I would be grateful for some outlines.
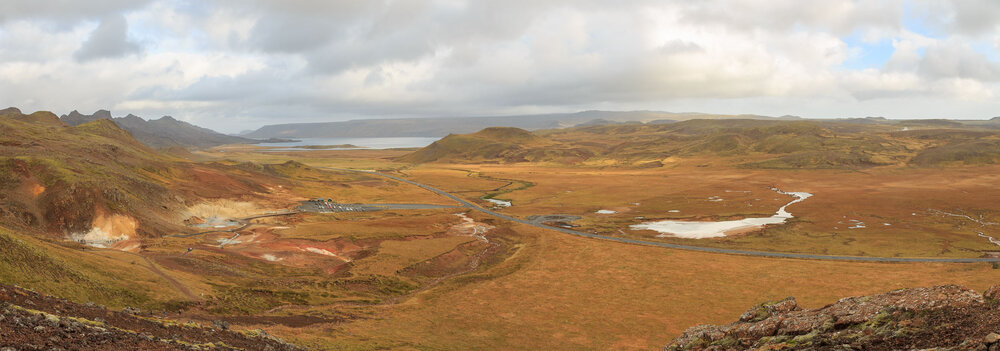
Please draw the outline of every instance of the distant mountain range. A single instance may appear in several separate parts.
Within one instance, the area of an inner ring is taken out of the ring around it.
[[[113,117],[110,111],[100,109],[91,115],[84,115],[75,110],[60,117],[63,122],[71,126],[75,126],[97,120],[106,119],[113,121],[116,125],[132,134],[134,138],[146,145],[155,148],[166,148],[176,146],[202,148],[235,143],[257,143],[261,141],[242,137],[222,134],[209,129],[196,126],[186,122],[177,120],[170,116],[164,116],[155,120],[147,120],[131,114],[124,117]]]
[[[405,118],[397,119],[372,119],[319,123],[299,123],[268,125],[240,135],[252,138],[320,138],[343,137],[441,137],[451,134],[461,134],[470,133],[489,127],[513,127],[529,130],[549,129],[588,125],[612,124],[629,122],[664,123],[693,119],[721,119],[732,118],[755,119],[799,119],[795,116],[771,117],[752,115],[719,115],[696,113],[675,113],[655,111],[585,111],[575,113],[474,117]]]

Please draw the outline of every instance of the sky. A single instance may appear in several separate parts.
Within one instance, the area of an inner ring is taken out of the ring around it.
[[[116,117],[131,113],[151,119],[166,115],[225,132],[238,132],[267,124],[375,118],[503,115],[607,110],[646,110],[832,118],[855,117],[986,119],[1000,114],[1000,0],[937,1],[933,0],[703,0],[615,0],[475,0],[249,1],[3,0],[0,4],[0,105],[55,112],[111,110]]]

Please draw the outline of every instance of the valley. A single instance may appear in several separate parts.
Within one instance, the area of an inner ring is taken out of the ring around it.
[[[750,304],[796,295],[799,305],[815,309],[842,297],[912,287],[955,283],[983,291],[994,282],[1000,249],[993,239],[998,215],[996,183],[1000,168],[989,148],[972,154],[940,150],[971,143],[991,143],[998,134],[978,126],[947,130],[915,127],[902,135],[893,126],[856,127],[841,122],[691,121],[671,124],[591,126],[533,132],[510,128],[491,128],[468,135],[452,135],[421,149],[276,149],[249,145],[227,145],[172,154],[146,147],[114,125],[100,120],[75,126],[61,125],[54,116],[10,114],[3,117],[2,164],[5,172],[0,281],[81,303],[92,302],[115,309],[136,308],[176,322],[207,326],[222,320],[238,332],[261,330],[308,349],[470,349],[493,348],[578,349],[646,349],[663,347],[690,325],[728,322]],[[857,148],[856,140],[882,140],[878,147]]]
[[[0,351],[125,350],[215,351],[339,350],[352,351],[549,350],[794,351],[1000,351],[1000,9],[998,0],[650,1],[2,1],[0,8]]]

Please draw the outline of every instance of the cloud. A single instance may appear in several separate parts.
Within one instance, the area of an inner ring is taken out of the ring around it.
[[[0,3],[0,24],[10,21],[25,20],[37,20],[51,22],[63,26],[71,27],[81,21],[104,17],[109,14],[118,14],[146,6],[150,2],[145,0],[90,0],[86,1],[64,0],[37,1],[32,0],[5,0]]]
[[[951,19],[950,24],[957,32],[968,35],[995,34],[1000,25],[1000,2],[989,0],[964,0],[948,2],[950,6],[941,6],[950,11],[951,15],[943,16]]]
[[[154,116],[165,114],[224,130],[253,128],[255,123],[398,116],[481,115],[567,111],[598,108],[807,115],[870,114],[907,117],[948,113],[960,105],[966,114],[998,107],[992,100],[1000,86],[998,55],[1000,44],[1000,6],[994,1],[889,0],[885,1],[817,0],[804,7],[800,1],[711,0],[694,2],[675,0],[529,0],[483,1],[459,0],[315,1],[98,1],[82,3],[58,0],[54,2],[4,1],[0,8],[0,105],[17,105],[25,109],[82,110],[113,108],[118,112]],[[891,48],[893,52],[884,66],[855,67],[845,63],[872,47]]]
[[[949,41],[934,44],[928,47],[919,62],[917,72],[923,76],[931,79],[952,78],[960,78],[983,82],[993,82],[1000,81],[1000,62],[992,62],[984,54],[974,51],[968,44]]]
[[[118,57],[141,52],[141,47],[136,43],[131,41],[127,38],[128,24],[124,16],[120,14],[105,17],[97,27],[82,44],[82,46],[72,56],[77,60],[83,62],[97,59]]]

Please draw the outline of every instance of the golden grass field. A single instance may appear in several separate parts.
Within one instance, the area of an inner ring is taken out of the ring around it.
[[[700,253],[613,243],[564,235],[519,225],[516,230],[533,238],[515,257],[478,278],[474,275],[420,295],[404,304],[376,309],[371,317],[318,330],[275,329],[313,346],[340,349],[398,348],[403,349],[659,349],[686,328],[700,323],[724,323],[732,320],[749,307],[759,302],[793,296],[805,307],[818,307],[843,297],[876,293],[899,288],[958,283],[980,291],[995,283],[1000,273],[987,264],[877,264],[758,258]]]
[[[588,239],[499,220],[464,208],[299,215],[256,220],[231,245],[218,246],[234,234],[225,232],[184,238],[164,237],[147,239],[142,254],[93,249],[28,238],[32,250],[10,251],[24,256],[35,250],[59,259],[55,264],[84,278],[31,279],[24,269],[1,273],[34,288],[80,301],[96,301],[118,309],[129,304],[152,310],[184,311],[175,318],[203,323],[220,318],[232,318],[235,329],[261,329],[313,349],[383,349],[659,349],[686,328],[697,324],[729,322],[755,303],[795,296],[803,307],[818,307],[846,296],[870,294],[903,288],[958,283],[981,291],[999,280],[1000,272],[992,264],[866,263],[765,258],[693,252]],[[996,222],[998,166],[960,166],[944,168],[879,167],[863,170],[772,170],[739,168],[696,157],[676,159],[659,168],[643,169],[597,165],[570,166],[551,163],[410,165],[391,161],[407,150],[367,150],[264,153],[240,147],[198,153],[233,165],[239,162],[282,163],[292,158],[313,168],[279,167],[287,183],[259,208],[269,210],[311,197],[331,197],[343,202],[384,202],[452,204],[451,200],[411,185],[357,173],[324,171],[316,167],[374,169],[434,186],[488,207],[485,196],[512,201],[514,206],[497,210],[520,218],[541,214],[581,215],[579,231],[692,245],[772,251],[875,256],[938,257],[979,257],[998,248],[975,234],[976,226],[930,210],[964,213]],[[814,193],[813,197],[788,208],[797,218],[786,224],[722,239],[655,238],[650,232],[629,230],[628,225],[656,219],[716,220],[769,215],[790,199],[769,188]],[[457,229],[465,224],[460,212],[488,231],[488,245]],[[865,229],[839,229],[846,218],[867,222]],[[87,281],[91,288],[80,289],[76,281]],[[194,302],[180,290],[179,284],[195,297]],[[595,214],[600,209],[615,210],[611,215]]]
[[[795,296],[803,307],[818,307],[846,296],[871,294],[899,288],[959,283],[980,291],[997,282],[1000,274],[991,264],[905,263],[863,263],[765,258],[701,253],[624,244],[576,237],[523,225],[513,225],[475,214],[477,220],[513,230],[517,250],[495,266],[452,279],[392,305],[361,307],[303,307],[285,313],[348,313],[362,317],[343,323],[319,324],[304,328],[268,325],[267,329],[310,347],[340,349],[659,349],[686,328],[697,324],[729,322],[755,303]],[[751,170],[720,166],[698,167],[704,160],[684,160],[660,169],[572,167],[558,165],[432,164],[410,167],[388,161],[344,161],[331,157],[318,165],[379,164],[404,176],[487,205],[480,197],[499,192],[496,198],[513,201],[514,206],[499,211],[519,217],[554,213],[580,215],[583,230],[655,240],[647,233],[628,231],[635,217],[695,219],[733,218],[770,215],[789,198],[768,190],[773,186],[789,191],[808,191],[815,196],[788,209],[798,218],[786,225],[725,239],[658,239],[683,244],[794,252],[858,255],[949,257],[976,257],[996,248],[975,235],[970,224],[927,212],[932,208],[993,216],[991,202],[997,166],[956,167],[944,170],[885,167],[862,172],[839,170]],[[379,225],[390,225],[412,234],[421,224],[428,233],[442,228],[431,223],[448,220],[447,211],[369,219],[364,231],[348,220],[335,224],[359,235],[383,235]],[[406,247],[410,242],[395,241],[378,251],[386,261],[372,260],[366,271],[385,274],[444,250],[440,247],[428,252]],[[309,218],[293,229],[281,232],[303,238],[314,232],[325,239],[339,235],[323,228],[322,222]],[[893,223],[861,230],[833,230],[844,216],[874,224]],[[511,180],[533,184],[529,188],[503,193]],[[615,215],[594,215],[597,209],[617,210]],[[724,196],[725,202],[704,201],[711,196]],[[370,157],[346,154],[338,157]]]
[[[809,192],[815,196],[788,208],[797,217],[787,224],[748,234],[719,239],[659,239],[671,243],[757,250],[842,255],[900,257],[978,257],[999,247],[976,235],[978,225],[958,218],[941,215],[933,210],[980,216],[987,220],[1000,218],[994,204],[1000,190],[992,186],[1000,179],[1000,166],[953,167],[944,169],[895,166],[870,169],[863,172],[844,170],[775,170],[743,169],[724,166],[698,167],[700,160],[691,160],[670,168],[638,169],[541,166],[526,164],[502,165],[424,165],[403,171],[413,179],[475,200],[507,182],[481,179],[474,183],[465,183],[469,173],[452,170],[460,167],[486,177],[526,181],[535,185],[524,189],[498,195],[498,199],[511,200],[514,205],[500,211],[518,217],[545,214],[567,214],[585,217],[577,222],[584,230],[602,234],[655,240],[655,232],[629,230],[629,225],[658,219],[711,220],[769,216],[792,198],[771,191],[772,186],[787,191]],[[862,221],[867,227],[850,229],[852,220]],[[612,215],[594,214],[601,209],[618,211]],[[709,201],[714,196],[722,197],[725,201]]]

